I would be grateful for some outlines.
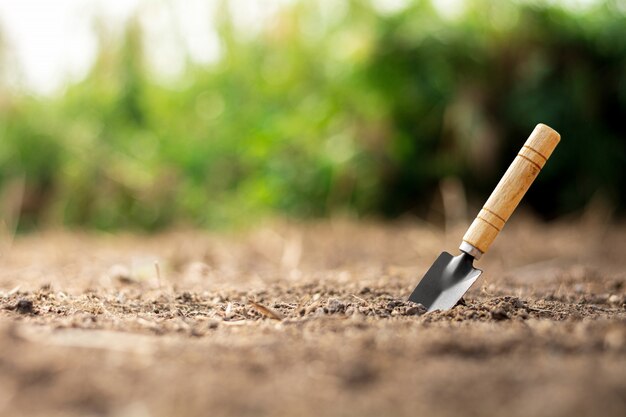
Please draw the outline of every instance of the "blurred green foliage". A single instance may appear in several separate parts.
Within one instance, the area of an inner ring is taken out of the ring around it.
[[[351,0],[329,13],[328,2],[302,1],[285,8],[260,36],[248,37],[234,26],[225,6],[214,23],[219,28],[222,56],[217,63],[202,66],[188,61],[184,76],[176,84],[157,83],[145,65],[141,27],[131,20],[122,39],[102,33],[98,58],[88,76],[52,98],[7,93],[0,101],[0,187],[10,204],[12,184],[24,180],[18,208],[22,228],[43,224],[80,225],[107,229],[131,227],[152,230],[177,223],[214,227],[253,222],[263,216],[277,214],[301,217],[325,216],[338,211],[362,215],[379,214],[394,216],[409,212],[424,216],[439,197],[439,183],[448,176],[461,178],[471,200],[481,204],[536,123],[543,122],[557,129],[564,139],[527,198],[538,213],[549,217],[580,210],[596,195],[623,211],[626,199],[626,16],[620,1],[602,3],[589,10],[574,12],[559,7],[508,2],[469,1],[460,16],[442,17],[428,1],[415,1],[398,13],[382,13],[367,2]]]

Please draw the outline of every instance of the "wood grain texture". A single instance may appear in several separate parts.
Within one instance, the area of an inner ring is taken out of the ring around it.
[[[538,124],[527,140],[514,160],[465,234],[463,240],[478,249],[484,254],[489,248],[545,164],[560,140],[560,134],[544,124]]]

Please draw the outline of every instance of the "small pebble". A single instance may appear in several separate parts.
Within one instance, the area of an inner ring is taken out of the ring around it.
[[[404,302],[397,300],[393,300],[387,303],[387,308],[388,310],[392,310],[397,307],[401,306],[405,303]]]
[[[617,295],[613,294],[608,298],[608,302],[611,304],[618,304],[621,302],[621,298]]]
[[[517,297],[513,297],[511,300],[512,305],[517,309],[525,308],[526,307],[524,302],[518,298]]]
[[[32,301],[24,299],[18,301],[15,307],[15,309],[18,313],[23,314],[32,314],[34,311],[34,306]]]
[[[497,308],[496,308],[491,311],[491,315],[494,320],[505,320],[509,319],[509,317],[507,313],[503,308],[499,307]]]
[[[467,319],[472,319],[478,316],[476,311],[469,310],[464,313],[464,317]]]
[[[427,310],[423,305],[419,304],[418,305],[410,307],[408,307],[405,311],[405,315],[409,316],[414,315],[420,315],[425,314]]]
[[[346,307],[344,303],[337,299],[332,298],[328,300],[326,307],[327,312],[331,314],[340,313],[345,311]]]

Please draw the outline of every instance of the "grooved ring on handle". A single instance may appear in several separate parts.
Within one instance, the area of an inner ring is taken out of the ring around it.
[[[540,171],[547,161],[546,157],[534,149],[526,145],[520,149],[520,151],[517,155],[521,157],[536,166]]]
[[[477,217],[490,225],[499,231],[501,231],[507,221],[499,215],[493,211],[485,207],[483,207],[479,213]]]

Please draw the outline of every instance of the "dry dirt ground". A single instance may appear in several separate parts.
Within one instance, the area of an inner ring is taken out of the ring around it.
[[[52,233],[24,236],[3,244],[0,262],[0,416],[361,416],[626,416],[626,225],[592,225],[573,222],[545,225],[519,220],[510,224],[478,266],[486,271],[460,305],[449,311],[424,314],[420,307],[404,300],[442,249],[454,252],[464,229],[445,232],[424,224],[406,222],[386,225],[336,221],[311,225],[272,224],[241,234],[213,234],[198,232],[172,232],[157,236]]]

